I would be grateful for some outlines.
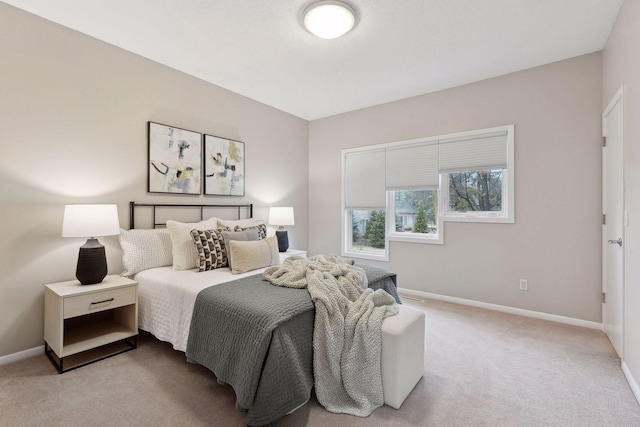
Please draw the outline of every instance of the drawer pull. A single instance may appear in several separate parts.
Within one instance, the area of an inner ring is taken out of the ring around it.
[[[91,305],[94,305],[101,304],[114,301],[114,298],[111,298],[106,300],[95,302],[91,302]]]

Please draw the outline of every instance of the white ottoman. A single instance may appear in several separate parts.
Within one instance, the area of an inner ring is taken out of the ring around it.
[[[384,403],[398,410],[406,398],[423,375],[424,363],[425,317],[424,312],[403,305],[399,305],[399,311],[397,315],[385,318],[382,324],[382,350],[381,357],[382,379],[384,398]]]

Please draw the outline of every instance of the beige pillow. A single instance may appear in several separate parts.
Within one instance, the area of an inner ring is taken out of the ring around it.
[[[238,274],[268,266],[279,264],[279,255],[278,244],[276,235],[265,239],[254,241],[245,241],[231,240],[227,249],[232,269],[232,274]]]
[[[232,269],[232,261],[229,255],[229,241],[233,240],[246,241],[254,241],[258,240],[258,233],[257,229],[249,229],[245,231],[238,231],[234,232],[230,231],[221,231],[222,236],[224,240],[224,249],[227,253],[228,262],[228,266]]]
[[[210,219],[195,223],[186,223],[170,220],[165,221],[169,230],[172,244],[173,270],[187,270],[196,268],[198,264],[198,256],[191,233],[192,229],[205,230],[217,229],[217,218],[210,218]]]
[[[251,219],[231,220],[226,220],[219,218],[218,221],[218,227],[222,228],[227,227],[233,230],[237,226],[243,228],[256,226],[262,222],[252,218]]]

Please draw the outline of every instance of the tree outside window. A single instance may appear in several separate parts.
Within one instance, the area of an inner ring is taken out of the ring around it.
[[[433,234],[437,233],[437,225],[438,199],[436,190],[403,190],[394,192],[395,226],[395,231],[401,233],[428,233]]]
[[[452,212],[498,212],[502,211],[502,170],[491,170],[489,171],[477,171],[453,173],[449,173],[449,210]]]
[[[385,248],[386,233],[385,226],[385,211],[371,211],[369,219],[366,225],[366,230],[364,236],[368,241],[370,245],[374,248]]]
[[[385,210],[350,210],[351,220],[351,245],[350,250],[360,253],[368,253],[372,255],[379,255],[384,252],[386,247]]]

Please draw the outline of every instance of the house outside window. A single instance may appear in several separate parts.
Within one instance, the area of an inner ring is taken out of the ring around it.
[[[395,232],[412,232],[414,228],[415,218],[417,214],[417,209],[414,205],[409,203],[405,201],[400,201],[396,196],[395,205]]]
[[[438,215],[439,208],[438,193],[438,189],[425,189],[423,190],[399,190],[393,191],[390,195],[390,211],[395,212],[394,221],[388,226],[389,234],[389,240],[393,241],[441,243],[441,222]]]

